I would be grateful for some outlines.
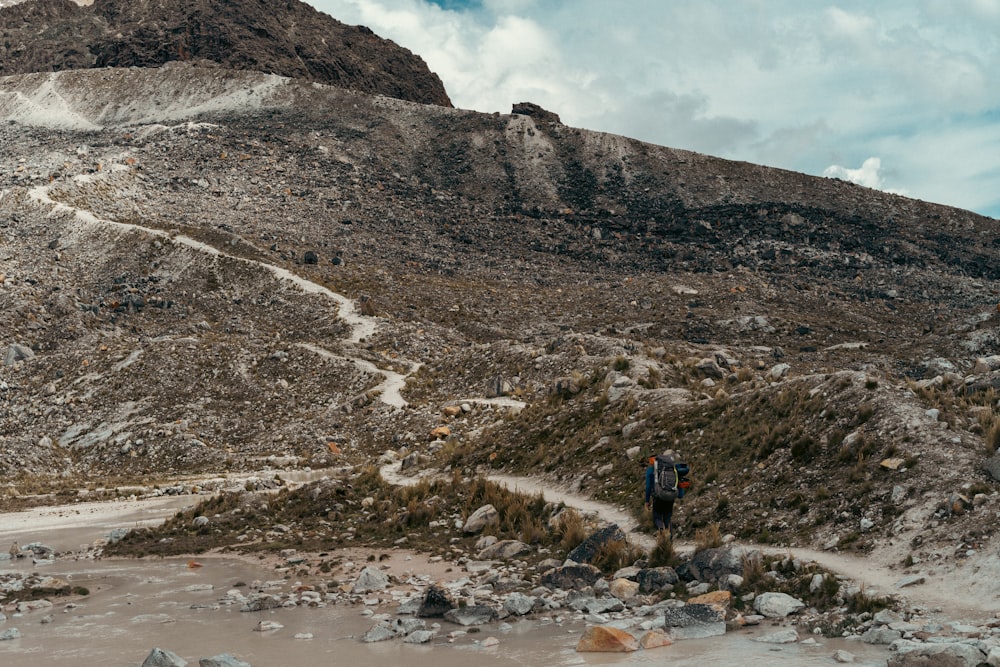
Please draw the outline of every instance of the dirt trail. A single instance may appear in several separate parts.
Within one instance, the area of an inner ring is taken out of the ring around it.
[[[889,595],[905,600],[912,607],[918,607],[949,619],[961,619],[969,621],[983,621],[995,618],[1000,605],[1000,558],[994,554],[985,554],[975,564],[969,563],[963,569],[938,565],[921,572],[925,582],[901,588],[896,585],[907,575],[895,566],[896,560],[889,554],[856,555],[796,547],[778,548],[765,545],[741,543],[746,548],[758,549],[769,555],[787,555],[806,562],[811,561],[830,571],[848,578],[868,592]],[[602,520],[620,525],[630,541],[649,550],[654,544],[653,536],[635,532],[638,523],[628,511],[554,486],[552,482],[538,478],[491,474],[488,479],[516,491],[531,495],[540,494],[549,502],[560,502],[584,512],[592,513]],[[413,484],[420,478],[400,475],[398,463],[381,468],[383,477],[393,484]],[[693,543],[679,543],[675,546],[682,552],[694,550]],[[683,503],[679,503],[677,511],[683,513]]]

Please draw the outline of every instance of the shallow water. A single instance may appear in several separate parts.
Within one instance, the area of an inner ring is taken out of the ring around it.
[[[859,665],[886,665],[887,651],[859,643],[818,639],[820,646],[763,644],[749,640],[776,630],[766,625],[705,640],[685,640],[665,648],[626,654],[581,654],[574,651],[584,625],[535,620],[513,622],[511,631],[501,632],[497,626],[488,626],[450,642],[444,636],[460,627],[442,622],[438,638],[428,645],[406,645],[399,640],[367,645],[357,639],[373,624],[360,606],[282,609],[241,614],[237,607],[191,609],[192,605],[213,605],[239,582],[280,580],[281,574],[256,563],[230,558],[198,557],[204,567],[189,569],[187,559],[141,560],[74,560],[63,558],[50,565],[33,566],[29,559],[0,562],[0,572],[16,570],[56,576],[91,591],[71,607],[57,599],[53,608],[15,615],[0,623],[0,631],[16,626],[23,638],[0,643],[0,664],[4,667],[48,667],[52,665],[138,667],[154,646],[171,650],[195,665],[199,658],[228,653],[257,667],[314,667],[319,664],[361,666],[397,664],[419,667],[475,667],[609,665],[728,666],[732,664],[817,667],[832,664],[831,654],[838,648],[853,652]],[[61,551],[93,543],[115,528],[159,521],[198,498],[180,497],[125,503],[84,504],[0,515],[0,540],[3,547],[16,538],[22,545],[38,540]],[[260,620],[281,622],[284,628],[265,633],[253,631]],[[499,646],[484,649],[478,642],[492,635],[500,640]],[[312,640],[294,639],[296,633],[312,633]],[[392,611],[381,606],[376,612]]]
[[[857,664],[885,665],[886,651],[853,642],[820,640],[820,646],[796,645],[777,646],[752,642],[748,632],[732,633],[720,638],[681,641],[669,647],[630,654],[578,654],[574,649],[583,627],[576,623],[559,624],[534,620],[515,622],[507,633],[492,625],[448,643],[444,635],[460,627],[443,623],[439,637],[429,645],[417,646],[394,641],[366,645],[357,639],[372,625],[359,606],[282,609],[243,614],[235,607],[216,609],[191,609],[192,604],[212,605],[238,582],[275,579],[277,573],[237,560],[207,557],[199,569],[189,569],[186,560],[130,561],[76,561],[41,567],[37,571],[68,579],[91,590],[73,609],[58,601],[55,607],[10,617],[0,628],[18,627],[23,638],[0,643],[0,664],[21,667],[64,665],[139,666],[153,646],[171,650],[196,665],[199,658],[228,652],[256,667],[329,664],[368,665],[403,664],[418,667],[468,667],[471,661],[484,665],[663,665],[712,665],[753,664],[817,666],[830,664],[833,651],[840,647],[857,655]],[[264,633],[253,631],[260,620],[281,622],[284,628]],[[501,641],[498,647],[482,648],[478,641],[493,635]],[[6,569],[30,570],[32,565],[8,563]],[[294,639],[296,633],[312,633],[311,640]],[[757,636],[773,630],[769,627],[756,630]],[[50,623],[41,622],[46,615],[53,617]]]

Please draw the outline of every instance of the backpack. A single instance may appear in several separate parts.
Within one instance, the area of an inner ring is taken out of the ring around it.
[[[654,483],[652,495],[655,499],[663,501],[671,501],[677,498],[683,498],[691,482],[686,478],[691,469],[686,463],[673,461],[670,457],[659,455],[655,457],[654,468]]]

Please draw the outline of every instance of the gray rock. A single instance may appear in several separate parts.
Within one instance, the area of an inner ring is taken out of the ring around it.
[[[866,632],[861,635],[861,640],[866,643],[876,645],[888,645],[902,638],[902,632],[882,626],[869,628]]]
[[[20,344],[15,343],[10,345],[5,353],[4,364],[7,368],[13,366],[19,362],[34,358],[35,354],[30,347]]]
[[[430,642],[436,634],[436,632],[432,630],[417,630],[407,635],[404,639],[404,643],[417,644],[424,644]]]
[[[531,612],[534,608],[536,603],[536,599],[518,592],[515,592],[508,595],[505,599],[503,605],[504,609],[509,613],[516,616],[522,616]]]
[[[704,638],[724,635],[726,630],[724,617],[720,611],[708,605],[692,604],[679,607],[666,609],[664,615],[664,626],[670,636],[673,640]]]
[[[887,609],[883,609],[875,614],[872,618],[873,623],[876,625],[890,625],[903,620],[902,616],[897,612]]]
[[[252,598],[247,601],[240,610],[242,612],[253,612],[276,608],[281,606],[282,602],[278,597],[267,594],[255,594]]]
[[[832,656],[833,660],[838,663],[845,664],[853,663],[855,660],[855,656],[851,653],[847,651],[843,650],[836,650]]]
[[[695,554],[689,564],[689,570],[694,579],[703,582],[716,583],[722,580],[725,576],[733,574],[742,576],[744,559],[756,557],[760,552],[752,551],[737,547],[718,547],[720,548],[705,549]]]
[[[925,583],[926,579],[923,575],[910,575],[901,579],[895,583],[895,588],[902,588]]]
[[[499,515],[498,511],[490,503],[479,508],[472,513],[466,521],[462,528],[463,532],[473,534],[481,532],[488,524],[498,519]]]
[[[477,556],[481,560],[507,560],[527,553],[531,551],[531,546],[517,540],[502,540],[482,550]]]
[[[890,656],[887,663],[887,667],[978,667],[986,662],[987,656],[982,650],[970,644],[960,643],[925,643],[900,640],[893,643],[890,647]]]
[[[428,588],[416,614],[418,617],[427,618],[437,618],[441,617],[450,610],[457,608],[457,604],[450,593],[441,586],[437,584],[433,584]]]
[[[665,589],[671,588],[680,581],[678,574],[673,568],[667,567],[660,567],[658,568],[649,568],[641,570],[636,574],[636,579],[640,586],[640,593],[645,594],[659,592]]]
[[[21,632],[16,628],[9,628],[0,633],[0,641],[7,641],[21,638]]]
[[[365,643],[374,643],[394,639],[399,636],[393,625],[384,621],[382,621],[372,626],[362,637],[361,641]]]
[[[551,589],[577,590],[592,586],[601,576],[601,570],[589,564],[579,564],[563,566],[546,571],[541,577],[541,584]]]
[[[586,611],[592,614],[603,614],[623,611],[625,607],[624,603],[619,599],[612,597],[607,597],[603,598],[595,598],[587,602],[585,607]]]
[[[203,527],[208,525],[210,521],[207,516],[202,515],[194,518],[192,522],[193,526],[197,528],[198,527]]]
[[[371,567],[366,567],[361,572],[352,589],[352,593],[360,594],[387,589],[390,584],[388,576],[379,569]]]
[[[794,628],[787,628],[776,632],[754,638],[753,641],[762,643],[785,644],[795,643],[799,641],[799,636],[797,632]]]
[[[754,600],[754,609],[760,614],[769,618],[782,618],[795,613],[806,607],[803,602],[783,593],[772,592],[768,592],[757,596]]]
[[[498,619],[498,614],[496,610],[489,606],[483,605],[473,605],[466,607],[453,609],[444,614],[444,620],[463,626],[469,626],[482,625],[494,621]]]
[[[1000,453],[986,460],[983,465],[984,470],[992,477],[994,481],[1000,481]]]
[[[626,537],[623,531],[616,525],[612,524],[598,531],[587,538],[567,555],[567,559],[579,563],[590,563],[598,551],[604,544],[614,541],[625,541]]]
[[[154,648],[143,662],[141,667],[184,667],[189,663],[171,651],[158,648]]]
[[[199,667],[252,667],[250,663],[240,660],[229,654],[220,654],[215,656],[207,658],[203,658],[199,660]]]
[[[779,380],[787,376],[790,369],[790,365],[786,363],[780,363],[773,366],[769,372],[771,380]]]
[[[495,536],[489,535],[480,537],[477,541],[474,548],[477,553],[497,543],[499,539]]]
[[[714,358],[705,358],[696,363],[696,369],[703,375],[710,378],[722,379],[725,375],[725,373]]]

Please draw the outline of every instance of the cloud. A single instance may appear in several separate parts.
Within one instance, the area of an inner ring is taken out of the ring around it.
[[[859,169],[852,169],[837,165],[833,165],[826,168],[822,174],[826,177],[831,177],[847,181],[873,189],[880,189],[883,182],[880,172],[881,168],[881,160],[877,157],[868,157]]]
[[[310,0],[318,8],[345,22],[363,24],[420,55],[442,79],[456,107],[509,113],[512,102],[532,101],[559,114],[567,124],[628,135],[645,141],[814,174],[837,168],[837,174],[876,187],[982,211],[999,212],[1000,205],[986,193],[1000,192],[1000,152],[994,143],[977,143],[969,137],[996,139],[1000,126],[1000,0],[887,0],[877,3],[847,0],[830,3],[806,3],[799,0],[631,0],[627,4],[596,0]],[[880,162],[846,167],[874,154]]]

